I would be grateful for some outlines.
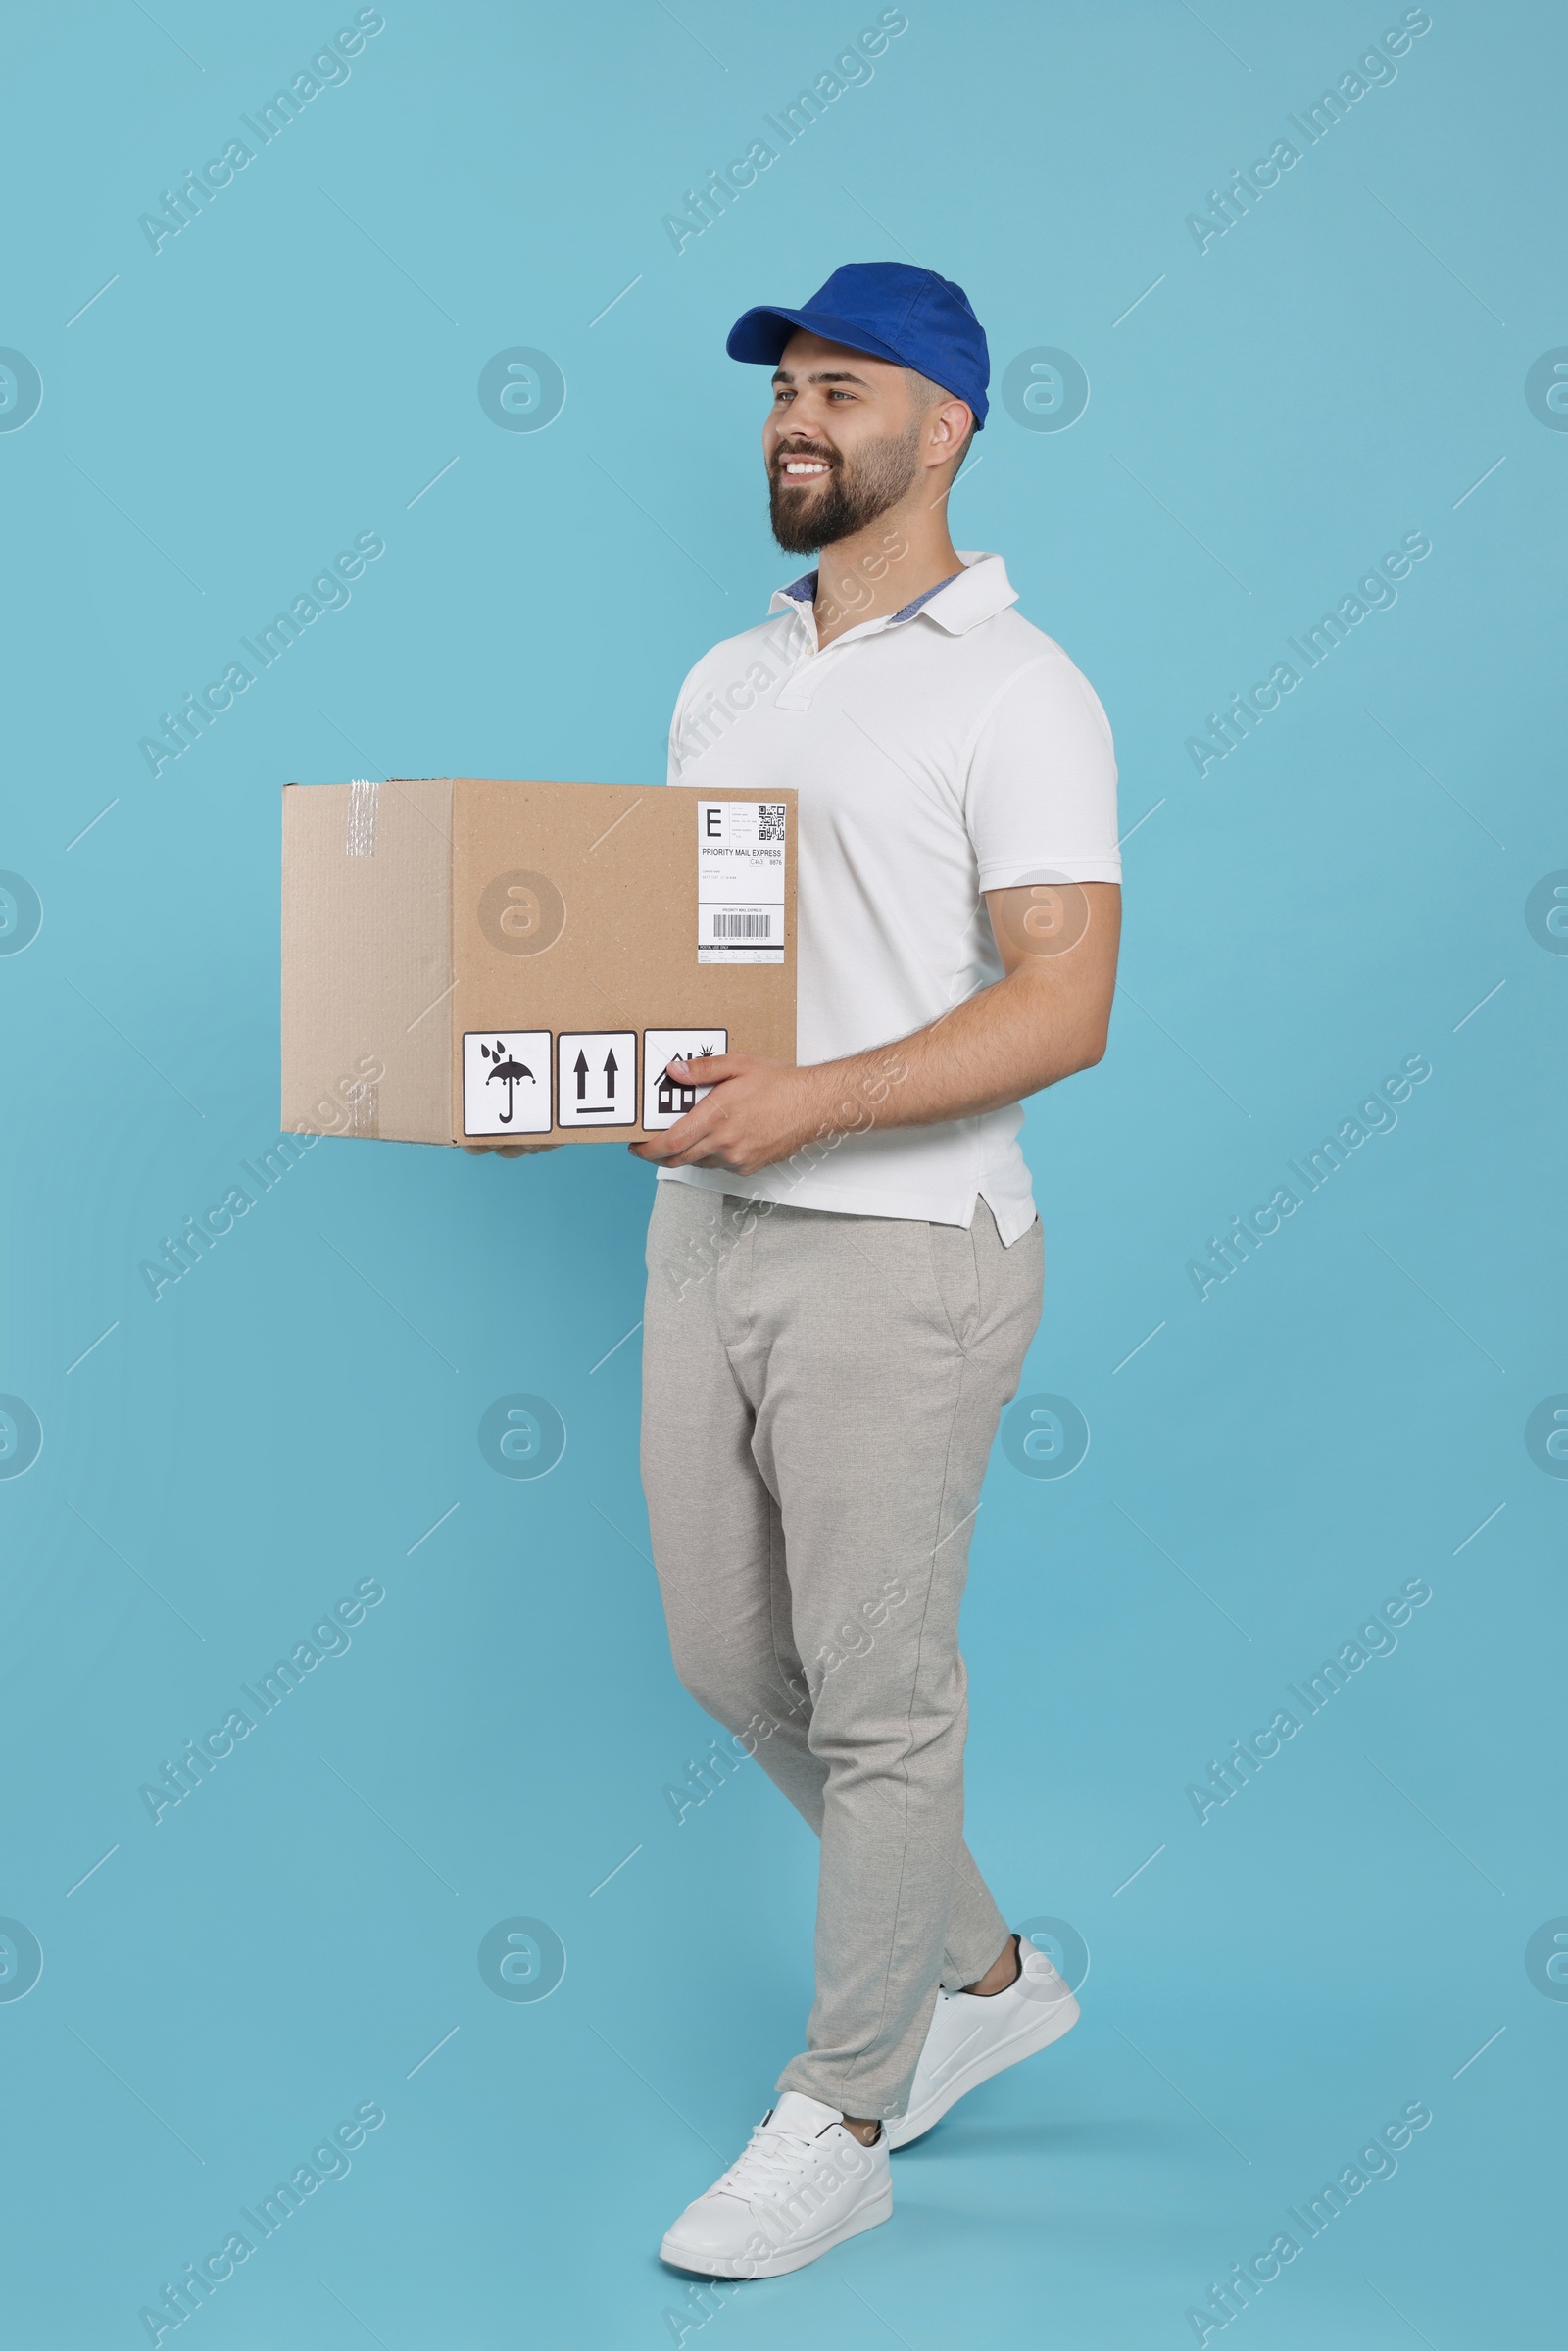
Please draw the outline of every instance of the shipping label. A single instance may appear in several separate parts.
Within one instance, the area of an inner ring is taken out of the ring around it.
[[[787,804],[762,801],[698,801],[698,962],[778,964],[784,961],[785,837]]]

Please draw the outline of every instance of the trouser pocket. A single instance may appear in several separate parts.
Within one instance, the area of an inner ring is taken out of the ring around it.
[[[926,1226],[933,1276],[948,1324],[956,1343],[966,1350],[973,1338],[980,1314],[981,1290],[974,1233],[971,1227],[930,1223]]]

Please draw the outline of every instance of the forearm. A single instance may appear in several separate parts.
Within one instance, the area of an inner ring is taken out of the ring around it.
[[[786,1159],[803,1145],[876,1127],[936,1126],[1001,1108],[1100,1060],[1105,1046],[1119,937],[1119,894],[1113,885],[1029,885],[987,894],[986,904],[1005,974],[910,1036],[862,1053],[803,1068],[737,1053],[669,1065],[682,1084],[710,1082],[705,1097],[669,1130],[628,1147],[640,1157],[670,1166],[717,1167],[748,1175]]]
[[[826,1128],[937,1124],[1001,1108],[1095,1063],[1104,1052],[1105,1028],[1098,1007],[1080,1006],[1044,990],[1034,967],[1024,966],[974,995],[913,1035],[867,1052],[801,1069],[805,1103]]]

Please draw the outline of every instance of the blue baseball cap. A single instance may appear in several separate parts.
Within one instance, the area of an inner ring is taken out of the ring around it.
[[[914,369],[971,407],[977,428],[984,426],[988,408],[989,355],[985,334],[961,288],[933,271],[906,264],[879,263],[846,265],[835,270],[802,310],[767,306],[749,309],[729,332],[726,352],[737,361],[776,366],[792,333],[800,328],[852,349]]]

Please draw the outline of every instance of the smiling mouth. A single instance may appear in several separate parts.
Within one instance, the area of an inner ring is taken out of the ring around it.
[[[833,468],[828,461],[812,457],[788,456],[775,461],[775,473],[780,482],[787,486],[803,486],[826,476]]]

